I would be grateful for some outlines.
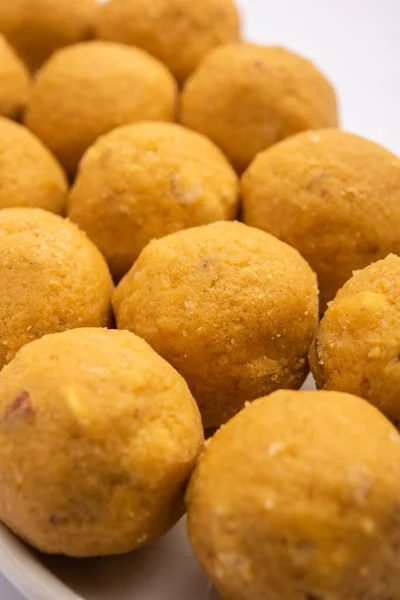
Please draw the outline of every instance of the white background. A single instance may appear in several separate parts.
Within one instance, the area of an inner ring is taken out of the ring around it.
[[[247,37],[261,43],[285,46],[300,53],[309,58],[325,73],[335,86],[339,96],[341,106],[342,126],[350,131],[364,136],[387,147],[395,153],[400,154],[400,0],[239,0],[245,19],[245,33]]]
[[[339,94],[343,127],[352,132],[363,135],[385,146],[400,155],[400,0],[239,0],[244,16],[246,37],[261,43],[286,46],[313,60],[335,85]],[[0,575],[0,600],[18,600],[22,599]]]

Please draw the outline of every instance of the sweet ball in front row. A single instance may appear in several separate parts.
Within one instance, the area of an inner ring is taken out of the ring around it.
[[[182,377],[143,341],[131,333],[97,328],[84,328],[46,336],[25,346],[0,374],[0,470],[2,477],[0,492],[0,518],[13,531],[41,551],[77,557],[103,556],[128,552],[150,543],[170,529],[184,513],[183,495],[188,479],[203,448],[203,433],[199,411]]]

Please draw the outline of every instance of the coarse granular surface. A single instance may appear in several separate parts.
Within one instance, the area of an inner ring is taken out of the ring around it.
[[[398,567],[398,555],[400,544],[400,435],[380,412],[360,398],[337,392],[304,392],[280,391],[254,402],[229,422],[213,437],[194,474],[186,497],[190,541],[203,568],[225,600],[396,600],[400,594],[400,573]]]
[[[68,185],[65,174],[56,159],[40,140],[24,127],[5,118],[0,117],[0,208],[24,207],[41,208],[59,214],[65,211]]]
[[[269,232],[298,249],[318,275],[322,310],[326,309],[326,303],[332,299],[339,288],[350,278],[353,270],[362,268],[392,252],[400,253],[400,160],[384,148],[363,138],[335,129],[303,133],[282,142],[258,156],[243,177],[241,190],[243,201],[243,218],[246,223]]]
[[[79,327],[95,326],[104,327],[111,322],[111,296],[113,288],[112,280],[104,258],[90,240],[73,224],[49,212],[39,209],[11,208],[0,210],[0,287],[2,300],[0,306],[0,369],[13,358],[15,354],[23,345],[46,334]]]
[[[266,233],[236,222],[219,222],[174,233],[148,245],[118,287],[113,300],[118,327],[132,331],[147,341],[183,375],[199,405],[205,427],[216,427],[227,420],[242,408],[245,402],[280,388],[299,388],[308,372],[307,352],[317,328],[318,297],[315,274],[297,251]]]
[[[112,40],[142,48],[162,61],[170,70],[179,82],[183,82],[193,71],[208,52],[219,45],[238,41],[240,37],[240,17],[238,9],[233,0],[203,0],[199,2],[183,0],[118,0],[111,0],[104,5],[99,17],[98,36],[103,39]]]
[[[381,260],[358,272],[348,281],[329,305],[310,351],[310,363],[318,387],[352,393],[364,398],[373,404],[398,425],[400,421],[400,257],[390,254],[385,260]]]
[[[203,444],[203,433],[199,411],[182,377],[144,342],[132,333],[90,328],[49,335],[24,347],[0,375],[0,468],[2,475],[0,495],[0,517],[13,531],[44,552],[83,557],[124,553],[149,543],[172,527],[183,513],[183,491]]]
[[[283,48],[262,46],[242,43],[225,45],[209,53],[186,83],[182,95],[180,119],[183,125],[196,130],[212,139],[225,153],[239,172],[244,171],[258,153],[285,138],[304,130],[337,126],[338,120],[336,96],[332,86],[310,61]]]
[[[31,71],[35,71],[58,49],[65,46],[93,38],[95,34],[99,5],[96,0],[2,0],[0,4],[0,30],[7,38]]]
[[[176,112],[177,87],[173,77],[158,60],[139,49],[110,42],[92,41],[71,46],[56,52],[37,74],[25,118],[26,124],[54,153],[70,174],[74,175],[83,153],[100,136],[121,125],[144,120],[173,121]]]
[[[152,240],[181,229],[235,217],[238,207],[238,179],[232,167],[217,147],[205,137],[172,123],[147,122],[121,127],[100,138],[86,153],[81,163],[79,173],[69,198],[68,216],[83,229],[104,254],[115,278],[120,279],[130,268],[146,244]]]
[[[7,42],[5,38],[0,33],[0,115],[12,119],[20,119],[29,97],[31,81],[29,73],[23,63],[16,54],[13,49]]]

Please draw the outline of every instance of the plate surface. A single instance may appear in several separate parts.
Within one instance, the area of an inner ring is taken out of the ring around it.
[[[30,600],[189,600],[220,600],[196,563],[187,539],[184,519],[172,531],[152,546],[124,556],[104,559],[77,560],[60,557],[43,556],[31,550],[16,538],[4,527],[0,527],[0,568],[6,576],[23,595]]]
[[[4,527],[0,525],[0,570],[28,600],[219,600],[219,596],[212,587],[195,560],[186,535],[185,519],[182,519],[174,529],[150,547],[123,556],[101,559],[79,560],[41,555],[31,549],[19,540]],[[302,389],[314,389],[314,381],[310,376]]]

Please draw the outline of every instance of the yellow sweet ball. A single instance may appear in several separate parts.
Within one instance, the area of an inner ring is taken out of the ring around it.
[[[173,77],[159,61],[139,49],[109,42],[93,41],[67,47],[55,53],[37,74],[25,118],[27,126],[53,151],[70,175],[74,175],[80,160],[86,149],[94,143],[98,137],[121,125],[144,120],[173,121],[176,109],[177,87]]]
[[[0,210],[0,288],[1,292],[0,315],[0,369],[11,360],[22,346],[48,333],[53,333],[75,328],[92,326],[105,327],[111,322],[111,297],[113,285],[105,260],[93,243],[73,224],[47,211],[30,208],[11,208]]]
[[[0,32],[6,36],[30,70],[35,71],[59,48],[93,38],[95,34],[99,5],[97,0],[3,0],[0,4]]]
[[[197,558],[224,600],[355,600],[399,598],[400,593],[400,573],[398,567],[398,551],[400,544],[400,435],[382,414],[362,399],[338,392],[304,392],[280,391],[254,402],[235,417],[212,438],[193,475],[186,498],[189,537]]]
[[[59,214],[64,212],[66,204],[68,186],[65,174],[56,159],[44,145],[26,128],[5,118],[0,117],[0,208],[23,207],[41,208]]]
[[[363,138],[335,129],[302,133],[277,145],[258,155],[242,178],[241,191],[243,202],[243,218],[246,223],[271,233],[297,249],[317,273],[321,294],[321,308],[324,310],[337,291],[351,276],[353,270],[363,268],[375,260],[386,257],[389,252],[400,253],[400,160],[384,148]]]
[[[177,369],[185,379],[200,408],[204,427],[217,427],[239,411],[246,402],[280,388],[299,388],[308,374],[307,352],[317,328],[318,298],[315,274],[297,251],[266,233],[237,222],[218,222],[170,234],[146,246],[132,268],[117,287],[113,301],[118,328],[130,330],[144,339]]]
[[[329,305],[310,350],[310,365],[319,388],[353,393],[366,399],[374,405],[396,424],[400,422],[400,256],[390,255],[385,259],[374,263],[362,270],[355,272],[353,277],[340,289],[335,298]]]
[[[221,220],[235,218],[238,206],[238,179],[232,167],[217,147],[205,137],[172,123],[145,122],[121,127],[102,137],[87,151],[81,163],[78,175],[69,197],[68,216],[83,229],[103,253],[115,278],[119,279],[126,274],[143,249],[151,240],[182,229]]]
[[[203,445],[203,433],[199,412],[186,384],[176,371],[142,340],[129,332],[87,328],[49,335],[24,347],[0,375],[0,469],[2,476],[0,495],[0,518],[17,534],[44,552],[84,557],[125,553],[149,543],[170,529],[183,514],[183,491]]]
[[[1,33],[0,36],[0,116],[6,117],[12,119],[19,119],[22,115],[24,109],[29,97],[31,83],[29,73],[23,63],[19,58]]]
[[[201,0],[201,2],[189,2],[185,0],[159,0],[152,2],[145,0],[110,0],[104,6],[99,16],[98,35],[101,39],[112,40],[142,48],[163,62],[181,83],[190,75],[209,51],[219,45],[238,41],[240,37],[240,15],[234,0]]]
[[[310,61],[283,48],[262,46],[244,43],[223,45],[209,53],[186,83],[182,95],[180,119],[183,125],[204,134],[214,141],[225,153],[239,172],[244,171],[258,153],[285,138],[304,130],[336,126],[338,121],[336,96],[332,86]]]

